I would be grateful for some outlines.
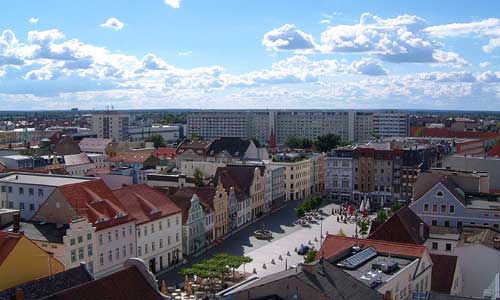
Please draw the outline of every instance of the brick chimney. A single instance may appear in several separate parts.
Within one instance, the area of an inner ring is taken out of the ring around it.
[[[19,232],[20,228],[20,213],[15,213],[13,216],[13,231],[15,232]]]
[[[25,296],[24,291],[22,288],[17,288],[15,292],[15,300],[24,300]]]
[[[386,300],[393,300],[392,295],[392,291],[389,290],[385,292],[384,295],[383,299]]]

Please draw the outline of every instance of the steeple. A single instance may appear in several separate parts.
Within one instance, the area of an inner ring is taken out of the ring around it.
[[[269,148],[275,148],[277,147],[276,142],[276,138],[274,132],[274,128],[271,128],[271,132],[269,140]]]

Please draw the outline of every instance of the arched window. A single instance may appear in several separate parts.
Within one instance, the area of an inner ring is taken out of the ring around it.
[[[440,189],[436,194],[436,197],[443,197],[443,193]]]

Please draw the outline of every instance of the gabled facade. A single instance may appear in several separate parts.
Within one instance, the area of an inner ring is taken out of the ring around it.
[[[32,242],[21,233],[8,232],[0,231],[0,290],[2,290],[33,280],[49,275],[60,272],[64,270],[63,264]]]

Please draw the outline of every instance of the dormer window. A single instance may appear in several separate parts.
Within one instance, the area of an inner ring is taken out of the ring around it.
[[[118,213],[117,213],[114,218],[116,218],[114,219],[120,218],[125,216],[128,215],[122,212]]]
[[[107,221],[107,219],[103,217],[101,217],[96,220],[96,224],[99,223]]]
[[[440,189],[436,194],[436,197],[443,197],[443,193]]]
[[[150,215],[153,215],[161,212],[161,210],[159,208],[155,208],[150,211]]]

